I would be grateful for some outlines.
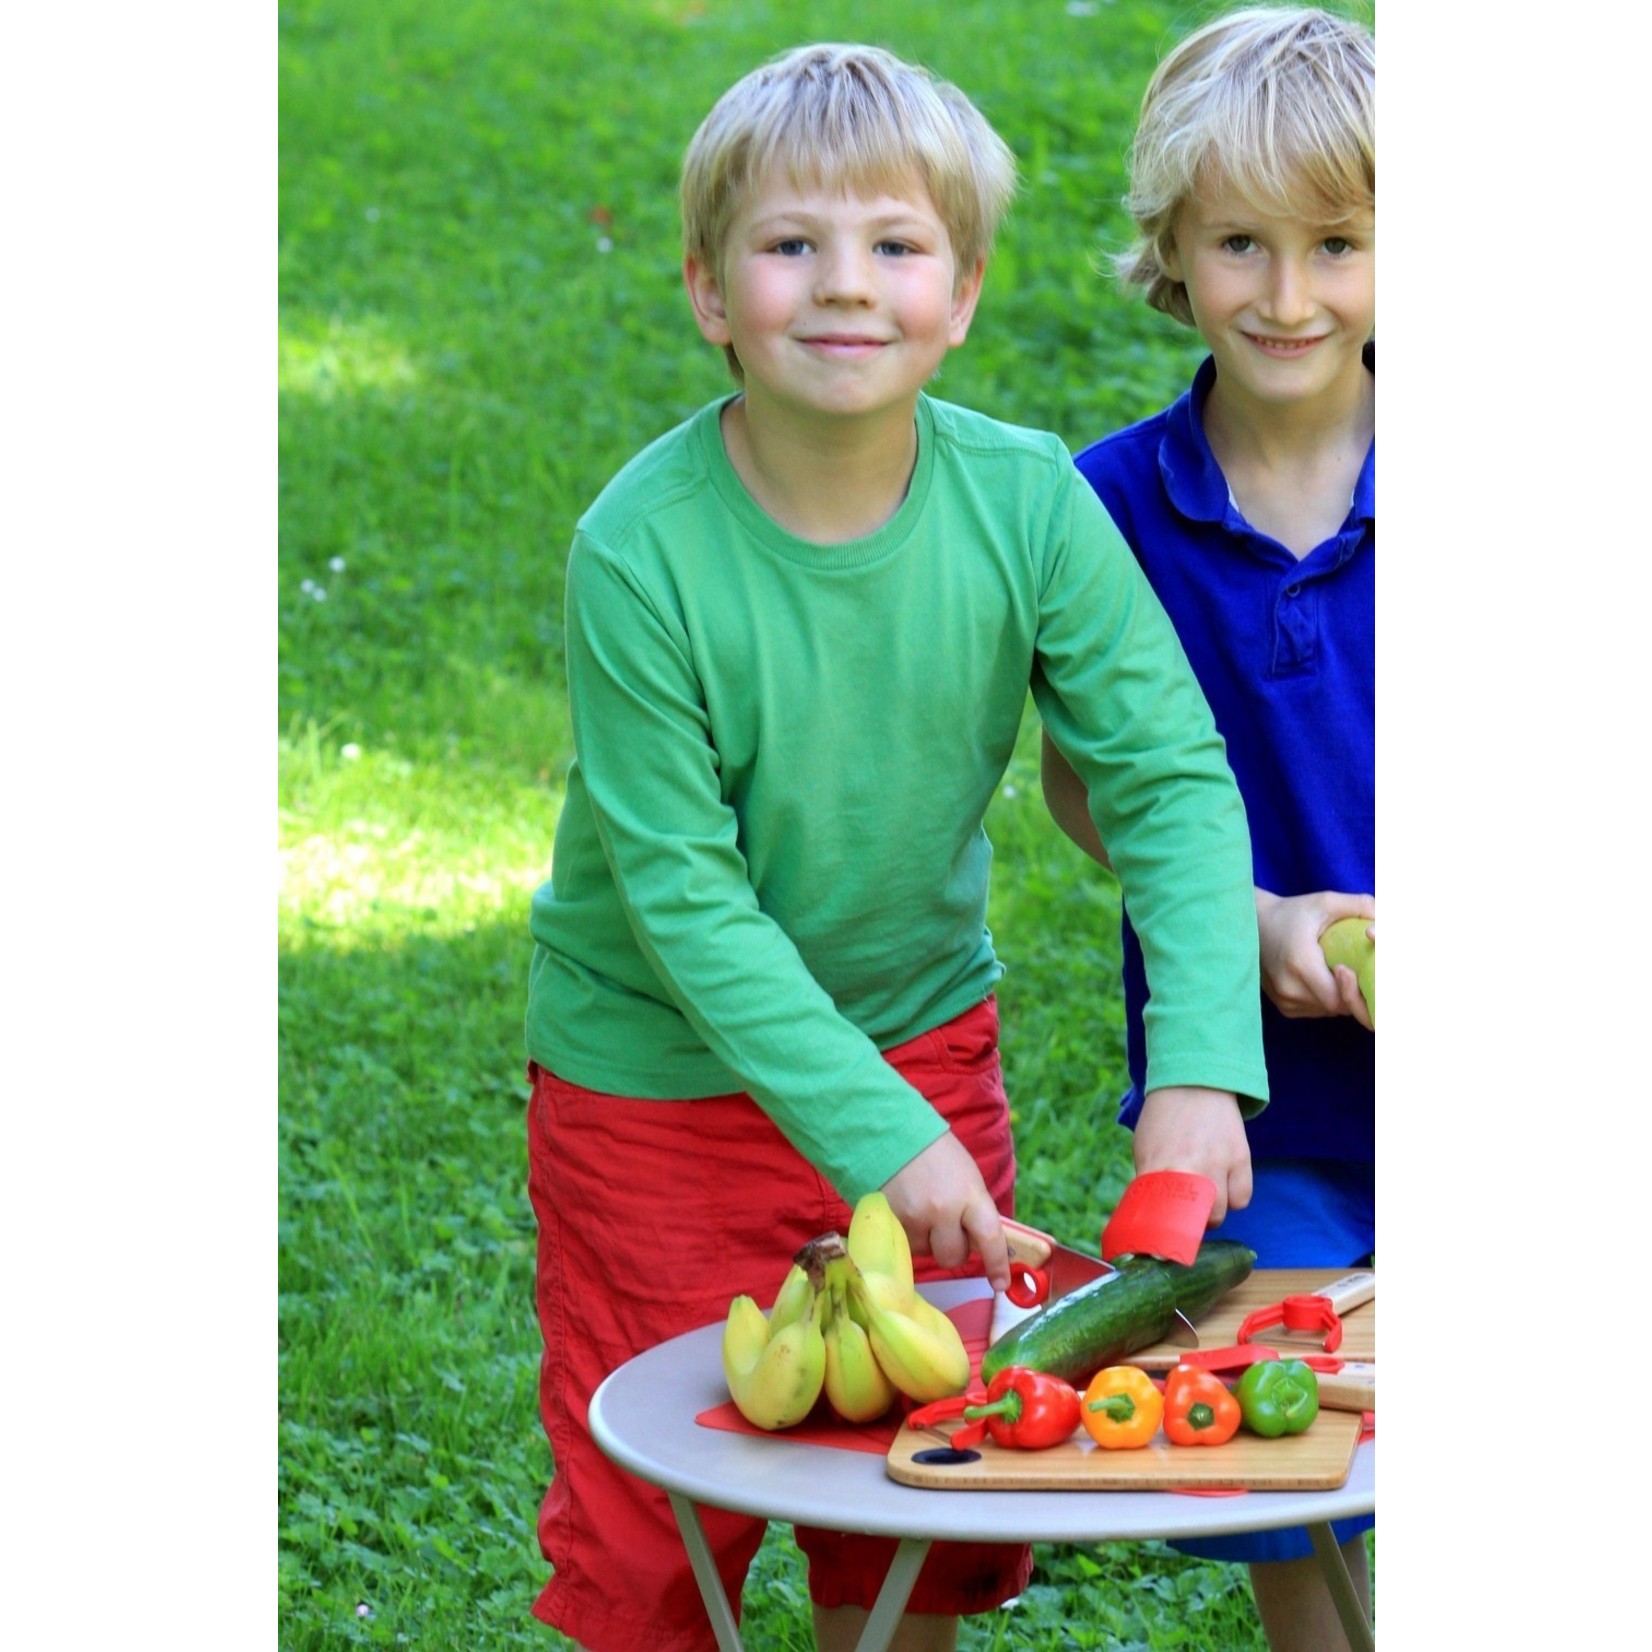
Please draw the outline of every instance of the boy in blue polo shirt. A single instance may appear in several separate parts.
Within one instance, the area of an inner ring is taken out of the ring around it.
[[[1233,12],[1190,35],[1159,66],[1143,100],[1127,201],[1140,235],[1119,268],[1154,307],[1197,329],[1210,350],[1189,391],[1159,414],[1083,449],[1076,462],[1120,528],[1173,621],[1222,732],[1251,824],[1271,1105],[1248,1123],[1252,1198],[1230,1208],[1220,1231],[1253,1247],[1261,1267],[1347,1267],[1374,1254],[1374,1044],[1371,1016],[1350,970],[1327,968],[1317,940],[1339,917],[1374,919],[1374,43],[1366,28],[1316,9]],[[1247,1561],[1271,1647],[1323,1651],[1346,1643],[1304,1530],[1179,1545],[1192,1553]],[[1143,1091],[1143,1012],[1149,997],[1137,937],[1126,920],[1124,942],[1130,1088],[1120,1116],[1134,1129],[1136,1169],[1204,1170],[1206,1121]],[[1106,858],[1076,777],[1046,732],[1043,782],[1053,816],[1081,847]],[[1337,1523],[1345,1561],[1368,1603],[1367,1520]]]

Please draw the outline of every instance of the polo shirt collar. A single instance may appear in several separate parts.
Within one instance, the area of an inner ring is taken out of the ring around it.
[[[1202,408],[1216,377],[1215,361],[1208,355],[1198,368],[1192,386],[1171,407],[1159,453],[1159,467],[1166,491],[1175,508],[1188,519],[1224,523],[1233,512],[1228,487],[1203,429]],[[1353,494],[1351,515],[1360,521],[1375,521],[1375,444],[1374,440],[1364,460]],[[1364,354],[1365,365],[1375,373],[1375,341],[1366,344]]]

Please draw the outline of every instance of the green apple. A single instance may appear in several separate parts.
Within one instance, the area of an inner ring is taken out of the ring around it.
[[[1371,1016],[1373,1028],[1375,1023],[1375,942],[1365,934],[1372,921],[1364,918],[1345,918],[1330,925],[1320,936],[1321,949],[1329,966],[1347,965],[1354,971]]]

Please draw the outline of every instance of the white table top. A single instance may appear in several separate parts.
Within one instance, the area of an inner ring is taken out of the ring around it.
[[[1334,1490],[1248,1491],[1238,1496],[1197,1496],[1161,1491],[930,1490],[902,1485],[887,1477],[881,1454],[803,1444],[780,1435],[759,1436],[700,1426],[695,1417],[729,1399],[720,1357],[722,1325],[714,1324],[672,1339],[628,1362],[602,1382],[590,1404],[590,1426],[598,1445],[611,1459],[640,1478],[699,1503],[780,1521],[888,1536],[999,1541],[1086,1542],[1214,1535],[1314,1523],[1372,1512],[1375,1506],[1375,1441],[1360,1442],[1346,1484]],[[950,1281],[925,1287],[925,1293],[945,1309],[987,1291],[984,1281]]]

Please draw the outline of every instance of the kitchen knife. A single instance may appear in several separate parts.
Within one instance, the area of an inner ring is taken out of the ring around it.
[[[1045,1305],[1118,1270],[1099,1258],[1060,1243],[1047,1233],[1012,1219],[1000,1219],[1012,1261],[1043,1271],[1049,1282]],[[1175,1325],[1165,1339],[1181,1346],[1198,1347],[1198,1334],[1191,1321],[1178,1309]]]

